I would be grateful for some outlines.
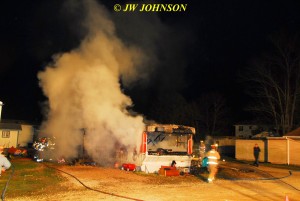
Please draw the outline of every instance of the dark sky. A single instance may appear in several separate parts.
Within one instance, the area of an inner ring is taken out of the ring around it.
[[[154,90],[176,90],[185,96],[189,101],[198,97],[203,93],[216,91],[224,93],[237,115],[245,105],[247,98],[243,93],[243,89],[237,81],[237,72],[243,69],[253,58],[257,57],[267,50],[269,36],[284,29],[292,33],[298,32],[300,27],[300,1],[269,1],[193,0],[173,0],[147,1],[151,3],[188,3],[188,10],[183,13],[117,13],[112,10],[115,3],[126,4],[127,0],[109,0],[105,5],[116,25],[117,32],[123,40],[139,45],[156,58],[155,71],[143,87],[134,87],[132,91],[143,91],[143,93],[149,93]],[[43,69],[55,53],[68,51],[76,47],[85,34],[85,30],[80,25],[85,14],[78,8],[71,11],[66,5],[68,1],[55,0],[47,1],[1,1],[0,23],[1,27],[0,38],[0,56],[1,60],[0,69],[0,100],[5,103],[2,113],[2,119],[14,119],[34,121],[42,119],[41,106],[45,99],[38,84],[37,73]],[[148,106],[143,101],[139,102],[139,98],[134,98],[136,106],[144,107]],[[130,1],[137,3],[142,3],[142,1]]]

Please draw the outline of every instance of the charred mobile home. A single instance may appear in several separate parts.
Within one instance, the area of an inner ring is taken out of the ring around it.
[[[177,169],[183,172],[189,172],[192,158],[193,136],[195,133],[195,128],[186,126],[178,125],[153,124],[147,125],[142,137],[142,142],[138,158],[135,163],[141,170],[147,173],[153,173],[158,172],[161,166],[170,166],[173,160],[174,162],[175,160]]]

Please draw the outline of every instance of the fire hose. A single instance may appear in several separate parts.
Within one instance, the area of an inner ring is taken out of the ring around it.
[[[12,163],[11,167],[12,171],[5,185],[3,190],[2,191],[1,197],[2,201],[6,200],[5,199],[5,194],[8,187],[8,185],[14,173],[14,167]]]
[[[72,177],[76,180],[83,186],[87,189],[90,190],[104,194],[110,195],[116,197],[122,198],[130,200],[140,201],[144,201],[143,200],[129,197],[116,194],[103,191],[95,189],[92,188],[87,186],[81,181],[76,177],[73,175],[69,173],[54,167],[48,165],[43,163],[46,167],[51,168],[64,173],[65,174],[66,174]]]

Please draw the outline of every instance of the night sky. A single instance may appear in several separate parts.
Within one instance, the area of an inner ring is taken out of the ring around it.
[[[267,51],[269,47],[269,36],[286,29],[289,33],[297,33],[300,28],[300,1],[239,1],[221,0],[217,1],[205,0],[176,0],[146,1],[150,3],[188,3],[188,11],[177,13],[137,13],[115,12],[112,7],[117,3],[123,5],[130,1],[119,0],[104,1],[97,1],[106,7],[115,23],[117,34],[126,43],[134,44],[144,49],[154,59],[150,60],[153,71],[146,80],[141,81],[127,90],[139,112],[143,112],[143,108],[147,108],[153,91],[176,91],[180,93],[189,101],[198,98],[202,93],[213,92],[220,92],[224,94],[235,115],[235,121],[245,120],[246,116],[241,110],[247,103],[248,98],[243,92],[243,86],[239,83],[237,75],[255,58]],[[72,1],[79,4],[71,9],[67,1],[56,0],[42,1],[2,1],[0,8],[1,41],[0,50],[1,63],[0,68],[0,100],[5,104],[2,111],[2,119],[12,119],[32,121],[40,121],[42,117],[42,106],[45,100],[37,78],[37,73],[43,69],[51,61],[54,54],[61,52],[66,52],[76,48],[85,35],[85,30],[82,26],[82,20],[84,13],[80,8],[80,1]],[[142,3],[142,1],[131,1],[129,2]]]

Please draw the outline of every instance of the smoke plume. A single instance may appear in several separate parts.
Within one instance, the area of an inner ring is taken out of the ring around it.
[[[133,105],[131,99],[122,92],[121,83],[125,86],[129,86],[133,82],[146,76],[140,73],[143,59],[143,55],[140,49],[123,43],[121,39],[116,36],[114,24],[109,18],[109,13],[102,7],[93,1],[85,1],[84,8],[87,14],[85,25],[88,31],[87,35],[83,40],[78,48],[71,51],[55,55],[53,63],[48,65],[43,72],[39,72],[38,77],[44,93],[48,98],[48,105],[49,109],[46,120],[42,126],[42,131],[56,138],[56,149],[58,156],[71,157],[77,157],[78,152],[84,141],[84,147],[89,155],[97,162],[103,165],[112,163],[111,155],[114,151],[116,144],[121,144],[129,148],[133,148],[139,145],[144,128],[143,117],[129,112],[129,108]]]

